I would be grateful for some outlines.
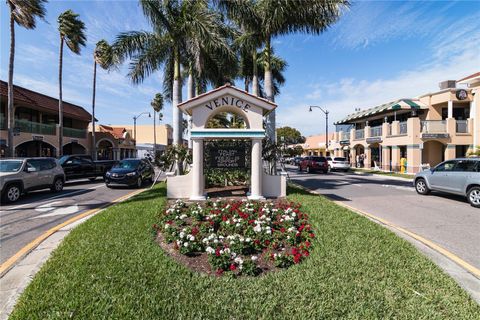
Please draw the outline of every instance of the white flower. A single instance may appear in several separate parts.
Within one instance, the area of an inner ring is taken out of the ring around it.
[[[241,257],[236,257],[234,260],[236,263],[241,265],[242,263],[243,265],[243,259],[242,261]]]
[[[236,227],[240,227],[242,225],[240,223],[236,223]]]
[[[165,224],[165,227],[163,228],[167,229],[171,226],[169,224]]]
[[[182,240],[185,236],[185,232],[181,231],[183,232],[180,232],[179,236]]]
[[[262,228],[261,226],[257,224],[253,229],[254,231],[258,233],[261,232]]]
[[[246,238],[245,241],[247,242],[251,242],[251,238]]]
[[[188,247],[188,242],[186,242],[182,245],[184,245],[184,247]]]
[[[258,259],[258,257],[256,256],[252,256],[251,259],[253,262],[257,261]]]
[[[206,248],[206,252],[210,254],[212,254],[216,251],[211,247],[210,246]]]

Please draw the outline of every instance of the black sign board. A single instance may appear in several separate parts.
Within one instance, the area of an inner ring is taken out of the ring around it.
[[[456,91],[456,98],[459,100],[464,100],[468,98],[468,94],[466,90],[462,89]]]
[[[444,138],[448,138],[449,136],[449,134],[447,133],[423,133],[422,135],[422,139],[433,139]]]
[[[367,138],[366,141],[368,144],[374,143],[378,143],[382,142],[382,138],[380,137],[373,137],[371,138]]]
[[[212,149],[210,155],[210,166],[213,168],[245,168],[245,148],[232,148],[224,147],[217,149]]]
[[[36,135],[32,135],[32,139],[36,141],[43,141],[44,139],[44,137],[42,136]]]
[[[341,140],[340,143],[340,145],[344,146],[349,145],[350,145],[350,140]]]

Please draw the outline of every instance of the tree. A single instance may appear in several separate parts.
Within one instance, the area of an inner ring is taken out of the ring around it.
[[[92,106],[92,156],[95,161],[97,158],[96,146],[95,133],[95,109],[96,87],[96,78],[97,64],[103,69],[107,70],[115,66],[116,62],[113,52],[112,48],[107,41],[103,39],[97,42],[93,55],[94,66],[93,73],[93,83]]]
[[[44,19],[46,11],[44,6],[47,1],[45,0],[26,0],[22,1],[16,0],[7,0],[7,3],[10,9],[10,47],[9,62],[8,85],[8,96],[7,119],[7,126],[8,134],[7,141],[8,147],[7,152],[7,156],[14,157],[13,131],[14,127],[14,104],[13,81],[14,67],[15,45],[15,23],[27,29],[35,29],[36,25],[36,19],[39,18]]]
[[[218,30],[218,19],[209,9],[207,0],[193,1],[182,1],[178,0],[166,1],[157,1],[141,0],[140,4],[144,14],[153,28],[153,32],[129,32],[120,34],[115,41],[114,48],[121,61],[127,58],[131,59],[129,76],[135,84],[141,82],[148,76],[164,66],[164,94],[165,98],[172,101],[173,119],[173,143],[177,145],[182,143],[182,112],[176,107],[182,101],[182,85],[181,64],[189,66],[189,60],[192,56],[192,52],[189,48],[200,42],[205,49],[215,48],[219,50],[230,50],[223,35]],[[177,173],[181,173],[181,168],[177,166]]]
[[[276,129],[277,136],[277,140],[283,144],[287,145],[303,143],[305,142],[305,139],[297,129],[287,126],[283,127],[281,127]]]
[[[156,150],[157,146],[156,141],[156,114],[158,111],[159,115],[159,120],[161,121],[163,117],[162,111],[164,102],[163,101],[163,97],[161,93],[157,93],[151,103],[151,105],[154,111],[154,154],[156,154]]]
[[[79,15],[74,13],[72,10],[67,10],[58,16],[58,27],[60,35],[59,69],[59,146],[59,156],[62,156],[63,152],[63,111],[62,88],[63,51],[64,42],[72,52],[79,55],[82,47],[85,46],[86,39],[85,32],[85,24],[79,19]]]

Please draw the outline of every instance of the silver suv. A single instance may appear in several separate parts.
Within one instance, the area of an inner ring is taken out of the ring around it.
[[[475,207],[480,208],[480,158],[459,158],[445,161],[439,164],[434,168],[417,173],[414,179],[414,185],[417,193],[424,195],[428,194],[431,190],[438,191],[466,196],[470,204]]]
[[[4,159],[0,160],[0,178],[1,198],[2,202],[14,202],[18,200],[21,195],[29,191],[50,188],[52,192],[58,192],[62,190],[64,185],[65,177],[63,169],[59,164],[57,160],[53,158],[19,158],[15,159]]]

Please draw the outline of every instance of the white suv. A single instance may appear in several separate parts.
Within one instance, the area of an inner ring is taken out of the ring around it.
[[[35,190],[50,188],[52,192],[58,192],[63,190],[65,175],[63,169],[59,164],[57,160],[53,158],[13,158],[11,159],[4,159],[0,160],[0,180],[1,198],[2,202],[14,202],[18,200],[22,194]]]
[[[329,171],[331,171],[342,170],[346,172],[349,171],[350,167],[350,164],[345,157],[327,157]]]

